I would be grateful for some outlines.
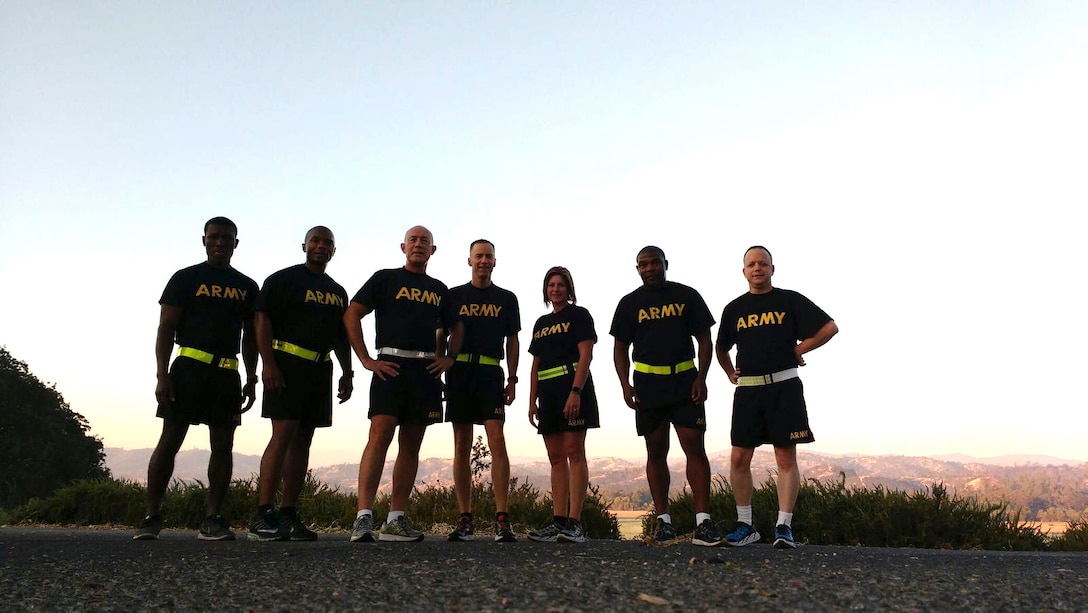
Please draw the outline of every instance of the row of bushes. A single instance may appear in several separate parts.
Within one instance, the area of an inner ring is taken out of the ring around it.
[[[1088,551],[1088,521],[1071,521],[1063,535],[1052,537],[1020,521],[1020,512],[1011,512],[1008,505],[952,496],[940,483],[925,491],[905,492],[878,487],[870,489],[845,486],[845,477],[835,482],[811,480],[802,483],[795,511],[794,528],[799,541],[807,544],[964,549]],[[0,522],[78,525],[136,525],[144,514],[145,487],[132,481],[82,480],[17,508]],[[299,504],[301,515],[316,529],[323,531],[349,531],[356,513],[357,495],[338,491],[308,476]],[[414,489],[408,510],[416,527],[438,533],[450,528],[459,514],[454,489],[450,486],[425,485]],[[165,526],[196,529],[205,514],[206,488],[202,482],[174,482],[167,493],[162,510]],[[552,516],[552,500],[533,485],[513,479],[508,507],[518,533],[545,524]],[[618,523],[598,489],[592,486],[581,519],[590,538],[619,539]],[[222,513],[237,526],[245,526],[257,508],[256,478],[234,480]],[[753,506],[755,526],[768,537],[773,530],[777,511],[777,488],[771,478],[754,491]],[[723,476],[714,479],[710,511],[724,532],[731,527],[736,518],[734,494]],[[493,492],[489,482],[478,482],[473,486],[472,503],[480,532],[489,531],[495,510]],[[690,491],[685,489],[671,501],[671,512],[676,529],[683,535],[694,530],[694,508]],[[375,505],[376,518],[382,519],[389,509],[389,497],[380,495]],[[643,522],[644,533],[649,534],[654,518],[648,513]]]
[[[34,499],[10,512],[9,522],[77,525],[113,525],[136,526],[145,514],[146,488],[136,482],[102,479],[80,481],[59,489],[47,498]],[[321,531],[349,531],[355,519],[358,499],[355,493],[345,493],[315,480],[308,474],[299,499],[299,514],[315,529]],[[455,492],[452,487],[424,486],[413,489],[408,509],[412,521],[419,529],[439,531],[452,527],[459,515]],[[206,486],[200,481],[184,482],[175,480],[166,493],[161,511],[165,527],[196,529],[206,514]],[[553,517],[552,501],[534,486],[513,478],[508,500],[509,512],[514,522],[515,531],[524,532],[545,524]],[[233,480],[221,513],[236,526],[245,526],[256,513],[258,500],[256,477]],[[619,539],[619,529],[617,521],[596,488],[591,487],[582,514],[582,522],[588,537],[602,539]],[[472,506],[479,532],[488,532],[496,510],[491,484],[478,482],[473,485]],[[382,521],[389,509],[389,495],[379,495],[374,506],[375,519]]]
[[[1070,522],[1063,534],[1053,537],[1042,532],[1039,527],[1022,523],[1019,511],[1011,511],[1006,503],[993,503],[951,495],[941,483],[925,491],[904,492],[877,486],[871,489],[845,486],[845,474],[837,481],[808,480],[802,483],[795,508],[793,525],[796,538],[802,543],[826,545],[1044,551],[1088,551],[1088,520]],[[769,478],[754,492],[752,506],[755,526],[769,542],[777,517],[778,504],[776,483]],[[719,475],[714,479],[709,510],[722,528],[728,530],[736,519],[734,495],[725,478]],[[694,530],[694,508],[691,493],[685,490],[670,502],[674,525],[681,534]],[[648,516],[643,523],[644,531],[649,532],[654,518]]]

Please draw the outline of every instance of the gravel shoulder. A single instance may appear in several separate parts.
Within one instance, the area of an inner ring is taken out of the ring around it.
[[[420,543],[349,544],[346,534],[326,534],[311,543],[202,542],[190,531],[164,531],[158,541],[131,541],[132,531],[9,527],[0,528],[0,592],[4,610],[82,610],[105,611],[159,610],[336,611],[446,611],[781,610],[1088,610],[1088,554],[895,549],[807,546],[791,551],[772,550],[768,545],[708,549],[685,543],[662,547],[634,541],[590,541],[584,544],[496,543],[484,538],[465,543],[451,543],[432,535]]]

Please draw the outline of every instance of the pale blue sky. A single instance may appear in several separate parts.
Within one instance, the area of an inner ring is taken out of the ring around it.
[[[323,223],[335,230],[339,250],[328,271],[352,293],[376,269],[401,265],[400,238],[415,223],[429,226],[439,248],[429,272],[452,286],[468,281],[467,244],[485,236],[499,247],[495,282],[519,294],[525,329],[545,310],[538,287],[548,266],[567,265],[601,335],[593,365],[604,425],[586,443],[590,454],[638,457],[644,452],[613,371],[608,327],[618,299],[639,284],[633,257],[647,243],[666,249],[672,279],[699,288],[717,318],[724,304],[747,289],[739,268],[745,247],[765,243],[775,254],[775,285],[803,292],[831,313],[843,331],[802,369],[816,442],[807,449],[829,453],[966,454],[1042,453],[1088,461],[1088,404],[1076,384],[1084,315],[1079,290],[1087,259],[1081,247],[1088,161],[1088,4],[1080,2],[394,2],[0,2],[0,288],[0,343],[58,389],[108,446],[151,447],[155,442],[153,342],[161,289],[174,270],[202,260],[201,228],[211,215],[228,215],[241,227],[234,265],[257,280],[300,260],[305,229]],[[313,463],[355,462],[365,442],[368,374],[359,369],[356,397],[336,409],[333,427],[315,438]],[[710,380],[708,449],[727,449],[732,388],[716,364]],[[543,445],[525,420],[528,387],[523,385],[507,424],[513,454],[543,456]],[[256,408],[244,417],[235,449],[260,454],[271,430]],[[437,425],[426,436],[425,456],[451,456],[449,426]],[[186,447],[207,447],[206,431],[194,429]]]

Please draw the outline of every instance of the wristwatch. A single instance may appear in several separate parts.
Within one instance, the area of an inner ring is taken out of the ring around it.
[[[580,395],[583,389],[577,386],[572,386],[571,391],[571,393],[573,393],[577,395]]]
[[[508,382],[511,383],[517,384],[519,380],[517,376],[515,375],[510,375],[512,376],[508,377]]]

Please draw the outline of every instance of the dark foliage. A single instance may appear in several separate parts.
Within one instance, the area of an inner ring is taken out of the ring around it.
[[[0,347],[0,507],[11,508],[35,497],[45,496],[74,480],[107,478],[111,475],[106,467],[102,444],[99,439],[88,434],[90,427],[85,418],[72,410],[54,386],[47,386],[29,371],[27,364],[13,357],[4,347]]]

